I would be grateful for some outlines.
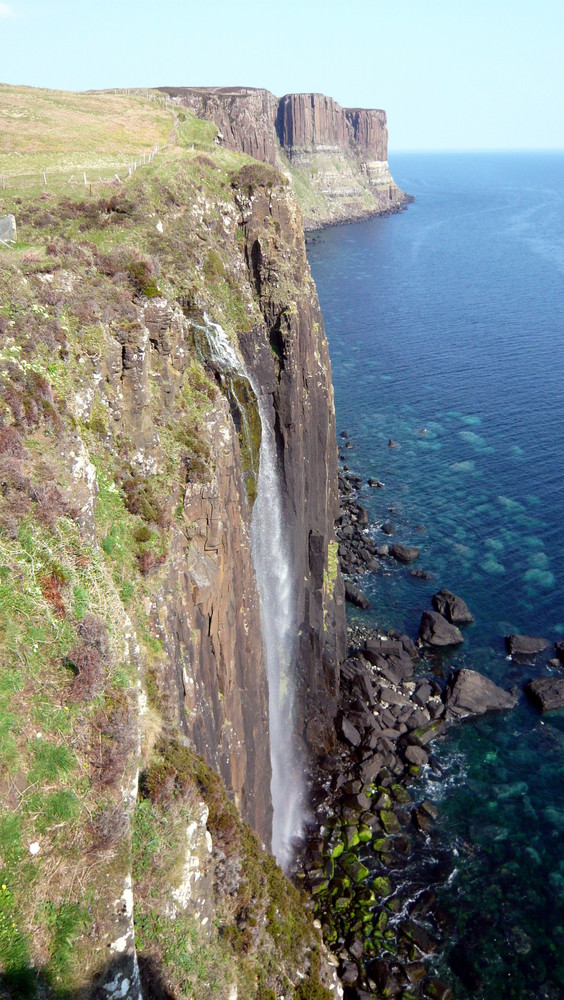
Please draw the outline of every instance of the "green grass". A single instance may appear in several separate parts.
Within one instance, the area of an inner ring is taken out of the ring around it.
[[[70,774],[76,766],[76,759],[68,747],[64,744],[58,745],[37,738],[30,746],[31,753],[33,762],[28,776],[30,781],[34,783],[51,783]]]
[[[74,192],[85,193],[91,184],[100,186],[114,180],[114,173],[128,177],[128,167],[136,161],[141,163],[155,147],[165,144],[174,126],[173,111],[166,109],[162,95],[150,101],[143,96],[120,92],[76,93],[0,85],[0,98],[3,112],[0,139],[0,173],[5,179],[5,196],[35,197],[44,191]],[[88,184],[85,188],[83,177],[85,172]]]
[[[10,666],[0,672],[0,853],[7,935],[0,943],[0,967],[25,980],[41,960],[45,996],[71,994],[84,986],[92,954],[84,905],[99,940],[107,926],[107,899],[117,899],[133,863],[138,947],[161,959],[167,976],[186,995],[224,997],[226,984],[237,983],[242,996],[269,998],[277,982],[289,997],[296,968],[305,969],[317,941],[305,903],[241,821],[218,776],[178,740],[158,740],[167,703],[161,682],[169,644],[159,639],[152,614],[155,595],[165,583],[171,550],[181,563],[193,533],[183,509],[186,480],[208,489],[214,475],[210,414],[219,401],[217,382],[204,365],[177,302],[208,312],[232,336],[263,321],[262,304],[246,277],[245,238],[233,199],[265,186],[267,193],[283,183],[272,170],[214,145],[215,126],[181,110],[176,138],[161,146],[173,129],[174,111],[140,96],[123,94],[74,95],[0,87],[9,125],[0,137],[0,174],[18,164],[20,189],[0,190],[0,211],[16,211],[19,244],[2,252],[0,275],[0,429],[16,426],[23,455],[13,460],[0,453],[0,469],[8,484],[0,490],[0,658]],[[217,925],[207,940],[189,913],[170,918],[171,890],[183,876],[187,826],[197,817],[202,799],[209,805],[209,827],[219,855],[224,853],[234,892],[216,890]],[[114,817],[123,807],[123,788],[133,784],[137,759],[137,643],[147,678],[152,736],[144,746],[145,784],[153,793],[138,802],[131,828],[114,838]],[[275,222],[264,231],[268,267],[279,274],[279,285],[268,305],[297,299],[299,261],[286,257]],[[122,351],[144,348],[150,387],[145,398],[130,400]],[[119,186],[111,181],[114,168],[159,141],[159,154]],[[84,653],[84,630],[92,618],[104,624],[103,656],[95,644]],[[92,495],[73,471],[77,455],[97,479]],[[144,339],[149,310],[156,310],[152,331],[163,329],[163,342],[147,344]],[[47,521],[39,498],[45,487],[60,494]],[[26,186],[23,174],[46,169],[49,185]],[[89,185],[67,183],[69,172],[101,175]],[[80,693],[80,666],[98,682]],[[157,458],[154,466],[142,467],[143,448]],[[248,909],[251,923],[245,929],[236,924]],[[307,983],[315,997],[315,969]]]
[[[77,968],[76,942],[92,921],[87,906],[83,903],[67,902],[62,904],[46,903],[39,908],[38,923],[44,925],[50,937],[50,954],[49,961],[44,971],[47,979],[51,982],[57,996],[61,988],[66,993],[65,987],[72,981]]]

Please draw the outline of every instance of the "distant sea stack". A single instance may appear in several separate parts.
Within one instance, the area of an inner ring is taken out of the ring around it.
[[[160,88],[177,104],[186,106],[200,117],[214,121],[218,129],[217,143],[266,162],[282,171],[292,182],[302,209],[306,229],[401,211],[413,199],[397,187],[390,173],[387,158],[388,133],[385,111],[375,109],[343,108],[333,99],[321,94],[289,94],[279,99],[266,89],[238,88]]]

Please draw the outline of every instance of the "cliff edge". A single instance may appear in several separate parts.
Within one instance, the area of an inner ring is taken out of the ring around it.
[[[338,506],[335,427],[329,358],[317,296],[307,262],[300,212],[288,181],[276,169],[216,144],[216,126],[153,97],[119,94],[75,95],[3,87],[14,120],[40,121],[54,148],[51,172],[36,175],[35,142],[8,126],[0,140],[0,172],[5,176],[0,212],[16,215],[19,242],[0,249],[0,991],[6,997],[141,999],[272,997],[327,1000],[340,993],[307,902],[268,854],[274,824],[283,845],[289,836],[271,804],[270,715],[264,618],[273,611],[262,599],[260,564],[277,563],[276,548],[258,554],[253,514],[265,498],[258,468],[265,441],[272,442],[273,477],[266,498],[279,512],[289,573],[281,575],[293,641],[274,698],[287,708],[283,743],[292,774],[307,770],[311,755],[332,745],[344,635],[344,603],[333,528]],[[57,174],[57,127],[65,134],[76,114],[71,178],[66,147]],[[84,117],[100,128],[94,168],[91,130],[80,127]],[[153,148],[141,151],[149,129]]]
[[[188,107],[199,117],[214,122],[217,127],[216,143],[277,167],[291,179],[302,210],[306,229],[401,211],[412,199],[398,188],[390,173],[387,158],[388,135],[385,111],[373,109],[343,108],[332,98],[319,94],[289,94],[279,99],[266,90],[238,87],[234,88],[160,88],[175,105]]]

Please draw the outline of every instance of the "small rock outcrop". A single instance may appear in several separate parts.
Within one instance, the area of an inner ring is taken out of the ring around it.
[[[396,543],[390,547],[390,555],[398,561],[407,564],[414,562],[419,556],[420,552],[419,548]]]
[[[363,592],[358,586],[347,580],[345,582],[345,596],[347,601],[364,610],[368,609],[370,606],[369,600]]]
[[[445,619],[442,615],[435,611],[424,611],[422,615],[418,636],[420,642],[426,645],[435,646],[444,646],[457,645],[463,642],[463,636],[457,626],[452,624]]]
[[[546,677],[536,679],[529,682],[526,689],[531,699],[542,712],[564,709],[564,677]]]
[[[452,624],[464,624],[473,622],[474,619],[464,600],[450,591],[443,588],[432,597],[433,608],[437,611]]]
[[[518,696],[516,691],[507,692],[486,677],[475,671],[466,669],[452,671],[449,676],[444,693],[444,698],[447,718],[462,718],[479,715],[492,711],[510,710],[517,704]]]
[[[529,659],[534,657],[546,649],[549,644],[547,640],[541,637],[537,637],[515,634],[507,635],[505,640],[507,649],[510,655],[515,658]]]

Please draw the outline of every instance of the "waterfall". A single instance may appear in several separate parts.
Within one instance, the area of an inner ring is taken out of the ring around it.
[[[278,470],[274,432],[265,402],[258,388],[222,327],[214,323],[204,314],[205,330],[210,360],[227,376],[234,374],[248,382],[257,401],[261,427],[261,437],[257,489],[252,511],[251,528],[252,554],[260,601],[261,630],[268,678],[270,746],[272,776],[271,791],[273,810],[272,850],[282,867],[287,867],[292,857],[292,840],[300,835],[302,824],[302,789],[294,756],[294,703],[295,691],[294,670],[296,631],[292,567],[285,534],[282,497]]]

